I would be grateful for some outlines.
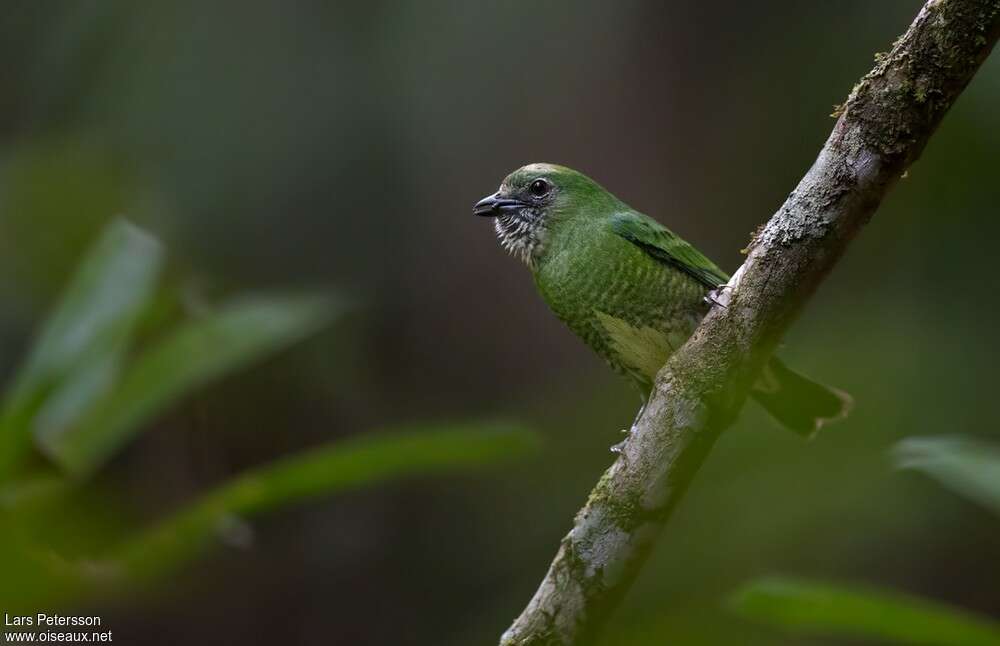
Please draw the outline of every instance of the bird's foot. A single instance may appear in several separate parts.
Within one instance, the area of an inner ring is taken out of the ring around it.
[[[705,303],[711,306],[718,306],[726,308],[730,297],[725,293],[733,288],[728,284],[721,284],[714,289],[709,291],[704,298]]]
[[[610,449],[611,452],[617,454],[621,454],[627,441],[631,437],[632,431],[631,429],[622,429],[620,432],[628,436],[624,440],[611,446]]]

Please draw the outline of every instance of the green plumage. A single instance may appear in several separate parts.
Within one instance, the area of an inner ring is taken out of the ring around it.
[[[686,340],[707,310],[704,298],[707,288],[688,272],[670,263],[657,259],[628,236],[652,233],[655,223],[635,212],[623,211],[608,217],[594,217],[580,228],[556,227],[545,244],[552,250],[542,256],[532,272],[541,296],[561,319],[616,370],[631,377],[644,391],[648,390],[656,373],[672,352]]]
[[[658,371],[673,351],[682,345],[709,309],[705,295],[728,280],[728,276],[705,256],[658,222],[630,208],[585,175],[564,167],[547,164],[533,164],[517,170],[505,179],[498,192],[477,204],[476,214],[496,216],[496,231],[502,245],[529,265],[540,294],[557,316],[618,372],[630,378],[646,396]],[[758,400],[783,423],[798,431],[809,434],[825,421],[842,415],[850,402],[846,395],[812,382],[776,362],[765,373],[757,390]]]

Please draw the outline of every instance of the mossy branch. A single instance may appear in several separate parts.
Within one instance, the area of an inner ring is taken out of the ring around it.
[[[724,307],[714,307],[689,340],[659,372],[650,400],[619,457],[597,484],[561,545],[547,574],[525,610],[501,638],[501,646],[565,646],[592,643],[608,617],[632,583],[661,530],[721,432],[729,426],[741,408],[757,372],[808,298],[841,256],[850,240],[872,216],[886,193],[917,158],[941,120],[993,48],[1000,32],[1000,0],[930,0],[888,53],[878,56],[876,66],[856,85],[844,105],[838,108],[836,126],[812,166],[778,211],[751,241],[748,257],[723,293]]]

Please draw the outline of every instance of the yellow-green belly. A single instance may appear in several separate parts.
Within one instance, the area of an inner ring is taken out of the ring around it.
[[[704,300],[707,289],[686,274],[654,259],[627,241],[621,240],[621,245],[613,240],[599,252],[582,259],[569,253],[556,254],[535,273],[535,280],[541,294],[556,315],[617,371],[631,378],[643,389],[648,389],[655,375],[673,351],[682,345],[708,310]]]

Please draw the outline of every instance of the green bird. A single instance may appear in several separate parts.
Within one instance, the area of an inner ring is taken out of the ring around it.
[[[584,174],[563,166],[535,162],[508,174],[496,193],[477,202],[474,215],[492,217],[500,245],[526,264],[543,299],[561,320],[614,369],[639,387],[644,406],[655,376],[671,354],[684,343],[713,305],[712,292],[728,281],[730,277],[702,253],[652,218],[636,211]],[[785,426],[808,437],[826,423],[846,415],[852,402],[846,393],[821,385],[789,369],[777,358],[770,359],[750,395]]]

